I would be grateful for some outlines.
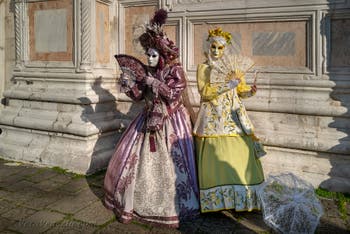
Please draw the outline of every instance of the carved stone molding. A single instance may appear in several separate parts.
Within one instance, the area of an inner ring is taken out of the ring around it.
[[[300,7],[304,8],[307,7],[322,6],[325,8],[339,8],[349,6],[350,4],[347,0],[336,0],[332,1],[326,0],[313,0],[305,1],[301,0],[293,1],[288,0],[276,1],[272,3],[270,1],[248,0],[244,1],[238,0],[223,0],[219,1],[215,0],[160,0],[162,7],[167,9],[173,12],[183,12],[190,11],[188,12],[201,11],[207,11],[207,9],[215,10],[246,9],[251,9],[268,8],[272,5],[280,7]]]
[[[20,70],[23,68],[24,64],[24,60],[25,52],[24,54],[25,46],[24,47],[25,43],[26,36],[25,38],[26,26],[26,18],[25,13],[26,5],[25,0],[20,0],[22,1],[16,1],[14,5],[15,26],[15,51],[16,63],[15,68],[16,70]]]
[[[80,20],[81,26],[81,56],[80,69],[83,70],[89,70],[91,66],[91,2],[87,0],[81,0],[80,4],[80,10],[81,16]]]

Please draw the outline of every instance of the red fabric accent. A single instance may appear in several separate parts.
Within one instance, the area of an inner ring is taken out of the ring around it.
[[[153,133],[151,133],[149,137],[150,147],[150,151],[152,152],[156,152],[155,138]]]
[[[138,85],[134,85],[131,89],[135,97],[138,97],[140,94],[140,92],[137,86]]]

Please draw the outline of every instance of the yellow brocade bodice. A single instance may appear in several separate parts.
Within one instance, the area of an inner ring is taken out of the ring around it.
[[[215,83],[211,83],[210,80],[211,69],[209,65],[205,64],[199,64],[197,70],[197,81],[198,89],[201,99],[200,109],[198,115],[193,131],[195,136],[206,137],[226,136],[249,135],[253,135],[253,127],[249,119],[245,108],[241,100],[241,98],[252,96],[251,88],[245,82],[244,76],[241,77],[241,82],[236,88],[232,89],[229,87],[228,82]]]

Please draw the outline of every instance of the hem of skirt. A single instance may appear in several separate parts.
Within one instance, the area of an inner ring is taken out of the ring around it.
[[[171,224],[159,222],[148,220],[145,218],[138,216],[135,214],[134,213],[133,218],[136,220],[140,222],[145,224],[149,224],[153,226],[160,227],[172,228],[174,229],[179,228],[182,222],[183,222],[182,219],[179,218],[177,222],[175,223],[171,223]],[[191,220],[196,218],[200,216],[200,212],[198,210],[198,213],[192,215],[191,218],[187,218],[186,220]],[[130,223],[132,220],[131,218]]]
[[[216,212],[227,210],[232,210],[236,212],[246,212],[261,211],[261,209],[260,208],[244,209],[238,210],[233,207],[232,208],[228,207],[229,208],[224,208],[209,210],[201,210],[201,213],[205,213]]]
[[[113,210],[112,211],[115,209],[112,199],[109,199],[111,198],[107,195],[106,194],[103,201],[103,205],[109,210]]]
[[[260,210],[261,206],[258,196],[257,191],[259,185],[232,185],[216,186],[212,188],[208,189],[204,189],[200,188],[200,205],[202,213],[213,212],[232,209],[238,212],[243,212],[247,211]],[[241,199],[237,200],[235,193],[237,193]],[[232,195],[227,194],[227,190],[231,194],[232,192]],[[243,186],[244,190],[240,190]],[[213,202],[214,199],[217,202]],[[223,191],[226,190],[226,192]]]
[[[141,223],[145,224],[149,224],[153,226],[159,227],[174,228],[178,228],[179,226],[179,221],[177,221],[173,223],[164,223],[151,220],[148,220],[144,218],[138,216],[134,214],[133,215],[131,219],[128,219],[127,223],[129,223],[133,221],[134,220],[136,220]]]
[[[126,212],[111,206],[105,205],[107,209],[112,210],[116,216],[117,219],[120,223],[127,224],[131,223],[134,219],[142,223],[146,224],[150,224],[153,226],[161,227],[174,228],[179,228],[180,224],[181,224],[182,220],[188,219],[189,220],[193,219],[199,216],[200,215],[200,211],[197,212],[192,215],[188,215],[182,218],[179,218],[179,216],[167,217],[156,216],[152,216],[152,218],[146,216],[146,217],[138,215],[135,211],[130,212]]]

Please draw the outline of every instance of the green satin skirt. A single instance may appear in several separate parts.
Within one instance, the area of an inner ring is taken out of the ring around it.
[[[223,136],[221,137],[195,137],[197,157],[201,207],[202,212],[207,212],[228,209],[234,209],[237,211],[249,211],[260,208],[259,200],[256,192],[258,187],[264,180],[264,176],[262,167],[260,161],[256,156],[253,141],[250,136],[237,136],[229,137]]]

